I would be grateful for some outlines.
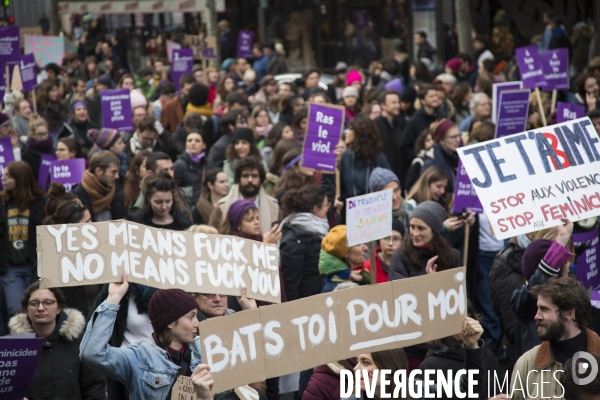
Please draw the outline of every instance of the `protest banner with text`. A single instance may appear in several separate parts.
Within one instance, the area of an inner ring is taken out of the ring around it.
[[[252,48],[254,40],[254,32],[250,31],[240,30],[238,35],[237,56],[238,58],[242,57],[243,58],[249,58],[253,57]]]
[[[392,197],[393,189],[387,189],[387,190],[371,193],[347,199],[346,204],[346,212],[347,244],[349,247],[354,245],[366,243],[391,236],[392,232]]]
[[[71,192],[72,188],[77,184],[81,183],[86,169],[86,160],[82,158],[74,158],[76,159],[62,160],[55,160],[50,162],[49,173],[51,182],[57,182],[63,184],[67,192]]]
[[[544,77],[546,84],[543,89],[547,91],[556,90],[569,90],[569,54],[567,48],[556,48],[558,49],[546,50],[541,53],[541,61],[544,72]]]
[[[38,184],[42,189],[47,190],[48,177],[50,173],[51,163],[52,161],[56,161],[56,156],[53,154],[41,154],[40,164],[38,176]],[[82,181],[80,179],[78,182]]]
[[[173,59],[171,69],[171,74],[173,82],[177,91],[181,90],[179,82],[182,76],[188,74],[192,74],[194,59],[193,49],[189,48],[184,49],[173,49]]]
[[[311,168],[325,172],[334,173],[336,168],[336,157],[334,151],[339,141],[344,125],[345,112],[343,107],[323,104],[310,103],[308,107],[308,122],[306,134],[304,139],[302,159],[302,167]]]
[[[459,158],[458,165],[452,212],[456,214],[466,211],[472,211],[476,213],[483,213],[484,211],[476,192],[462,163]]]
[[[600,215],[600,139],[588,117],[574,120],[464,147],[458,149],[459,155],[485,210],[497,239],[503,239],[562,224],[561,218],[568,218],[575,221]]]
[[[515,51],[520,74],[523,85],[523,88],[530,89],[534,89],[537,87],[543,88],[546,84],[544,75],[544,71],[538,54],[538,49],[536,45],[531,45],[518,48]]]
[[[456,268],[441,272],[374,285],[369,285],[321,294],[291,302],[239,312],[225,317],[211,318],[200,323],[199,332],[202,342],[203,361],[210,366],[215,383],[214,392],[218,393],[239,386],[308,369],[334,361],[346,359],[364,353],[414,345],[461,332],[463,319],[466,314],[466,291],[465,268]]]
[[[22,82],[23,90],[25,92],[36,89],[38,85],[37,82],[36,70],[35,61],[35,57],[33,53],[31,54],[25,54],[21,57],[20,66],[20,70]]]
[[[19,64],[21,55],[19,43],[19,26],[1,26],[0,29],[0,100],[1,102],[6,91],[10,91],[10,81],[12,77],[14,66]],[[9,71],[10,79],[6,76],[7,66]]]
[[[3,186],[1,178],[5,171],[6,166],[11,162],[15,161],[13,149],[11,139],[11,137],[4,137],[0,139],[0,190]]]
[[[523,85],[521,81],[515,82],[503,82],[493,83],[492,90],[492,122],[496,124],[498,115],[498,105],[500,101],[500,93],[507,90],[515,90],[522,89]]]
[[[113,90],[104,90],[100,91],[100,98],[102,114],[103,128],[112,128],[118,130],[129,131],[134,130],[132,119],[132,112],[130,98],[130,89],[117,89]]]
[[[500,101],[498,107],[498,116],[495,131],[495,137],[498,138],[522,132],[526,130],[529,108],[530,89],[523,89],[521,90],[509,90],[500,92]]]
[[[213,59],[217,58],[217,41],[215,36],[206,36],[202,35],[186,35],[185,38],[189,46],[189,47],[193,49],[194,59]]]
[[[37,226],[38,254],[38,274],[43,288],[120,282],[123,273],[129,281],[161,289],[177,287],[188,292],[227,295],[240,295],[242,288],[247,286],[249,298],[276,303],[280,303],[280,289],[278,251],[277,246],[225,235],[211,235],[154,228],[124,220],[87,224]]]
[[[38,67],[42,68],[50,63],[55,63],[62,66],[62,61],[65,54],[65,38],[56,36],[25,35],[24,53],[33,53]]]
[[[581,249],[581,253],[577,257],[575,261],[576,267],[576,274],[577,278],[583,285],[587,289],[592,288],[592,290],[600,290],[600,275],[598,272],[598,257],[600,254],[599,230],[595,228],[586,232],[576,232],[572,234],[573,243],[576,249]]]
[[[576,119],[585,117],[585,106],[581,105],[572,104],[563,102],[557,102],[557,113],[556,117],[557,119],[557,123],[560,123]]]
[[[38,363],[42,353],[44,338],[38,338],[33,334],[9,336],[0,337],[0,399],[18,399],[20,400],[24,398],[35,374]]]

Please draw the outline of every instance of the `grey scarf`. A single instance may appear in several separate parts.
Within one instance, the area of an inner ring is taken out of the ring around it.
[[[305,230],[315,234],[322,239],[329,231],[329,225],[326,219],[322,219],[311,213],[305,212],[298,212],[300,213],[295,213],[287,217],[282,221],[282,225],[288,224],[299,227]]]

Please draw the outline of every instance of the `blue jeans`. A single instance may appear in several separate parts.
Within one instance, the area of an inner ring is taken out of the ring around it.
[[[7,303],[8,312],[10,316],[14,315],[16,310],[20,310],[22,308],[20,303],[25,291],[31,284],[33,266],[29,264],[13,265],[9,264],[6,273],[1,278],[5,292]]]
[[[484,279],[477,283],[475,294],[475,302],[474,306],[477,313],[481,315],[482,319],[481,323],[484,329],[484,337],[492,339],[491,348],[497,357],[500,357],[504,354],[500,340],[502,332],[500,318],[495,314],[492,303],[491,297],[489,275],[491,271],[494,259],[498,252],[480,251],[478,259],[478,267]]]
[[[327,293],[331,292],[338,286],[340,282],[333,282],[329,280],[326,280],[322,289],[321,293]]]

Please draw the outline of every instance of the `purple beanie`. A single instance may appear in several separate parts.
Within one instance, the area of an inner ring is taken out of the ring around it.
[[[253,208],[257,209],[256,205],[253,201],[249,200],[242,200],[244,199],[235,201],[231,204],[227,213],[227,218],[232,227],[235,232],[243,220],[243,218],[247,211]]]
[[[397,78],[390,81],[385,85],[385,89],[389,89],[393,90],[398,93],[399,96],[401,96],[403,92],[403,86],[401,80]]]
[[[521,262],[521,269],[524,277],[527,281],[532,277],[539,265],[552,245],[552,241],[545,239],[540,239],[532,242],[528,245],[523,254]]]
[[[90,129],[87,134],[89,140],[93,142],[103,149],[107,150],[111,148],[116,142],[120,136],[117,130],[110,128],[101,128],[100,130],[94,129]]]

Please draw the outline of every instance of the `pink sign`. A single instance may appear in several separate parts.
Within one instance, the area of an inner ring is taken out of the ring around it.
[[[61,66],[65,51],[65,42],[64,38],[56,36],[25,35],[25,54],[33,53],[38,67],[42,68],[49,63],[55,63]]]

